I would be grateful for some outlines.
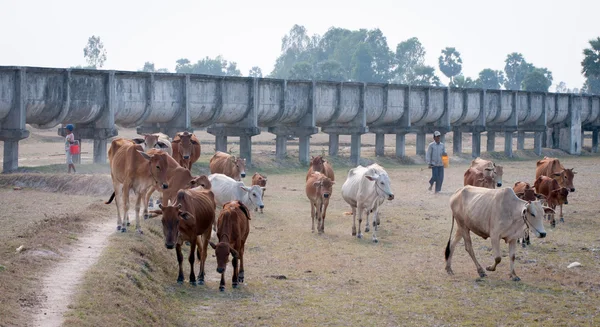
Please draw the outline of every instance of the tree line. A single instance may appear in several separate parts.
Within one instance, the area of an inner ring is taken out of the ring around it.
[[[282,38],[281,51],[275,62],[273,71],[265,77],[285,79],[316,80],[325,80],[343,82],[396,83],[423,86],[445,86],[436,74],[435,67],[425,64],[426,50],[416,36],[396,44],[395,49],[389,47],[387,40],[380,29],[364,29],[354,30],[332,27],[323,35],[309,35],[305,27],[300,25],[294,25],[288,33]],[[544,67],[538,67],[527,61],[521,53],[513,52],[506,56],[504,70],[483,69],[476,77],[467,77],[462,74],[463,63],[460,52],[455,47],[447,47],[441,50],[438,60],[438,68],[449,80],[448,86],[453,87],[516,90],[548,92],[553,83],[553,76],[551,71]],[[563,81],[556,86],[556,93],[579,93],[600,94],[600,37],[589,41],[590,47],[583,50],[582,73],[585,78],[585,84],[580,88],[569,89]],[[212,59],[208,56],[194,63],[185,57],[176,61],[175,72],[180,73],[203,74],[225,76],[242,76],[236,62],[227,60],[221,56]],[[89,66],[75,68],[101,68],[106,60],[106,51],[99,37],[91,36],[84,50],[84,56]],[[156,68],[153,62],[146,62],[139,71],[154,72],[170,72],[165,68]],[[260,67],[254,66],[246,75],[252,77],[264,77]]]

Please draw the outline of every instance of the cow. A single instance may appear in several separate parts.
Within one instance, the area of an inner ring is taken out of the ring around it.
[[[264,175],[257,173],[259,172],[254,172],[256,173],[252,176],[252,185],[257,185],[263,188],[263,199],[266,191],[267,177]],[[261,215],[263,212],[263,208],[261,208],[260,211]],[[258,211],[258,207],[254,209],[255,212]]]
[[[170,141],[168,136],[162,133],[156,133],[152,134],[145,134],[141,137],[133,138],[132,141],[143,146],[146,153],[151,149],[156,149],[163,150],[171,156],[173,155],[172,145]]]
[[[219,216],[217,224],[217,237],[219,241],[217,244],[210,242],[210,246],[215,250],[215,254],[217,261],[217,271],[221,276],[219,291],[225,291],[225,282],[224,275],[229,258],[231,252],[233,269],[232,280],[232,287],[237,289],[238,283],[244,283],[244,251],[245,243],[249,234],[250,224],[250,216],[248,208],[242,203],[238,201],[231,201],[224,204]],[[238,265],[238,258],[239,260],[239,268]]]
[[[168,249],[175,247],[179,266],[179,270],[177,282],[181,284],[184,280],[182,265],[183,259],[183,254],[181,248],[183,242],[190,242],[190,248],[189,258],[190,268],[189,282],[193,285],[199,284],[204,285],[205,270],[204,270],[206,261],[208,244],[212,231],[211,227],[213,223],[215,214],[215,205],[213,193],[209,190],[198,188],[195,189],[181,190],[177,193],[177,198],[176,203],[171,203],[170,199],[165,207],[162,203],[158,205],[162,212],[162,220],[163,232],[165,239],[165,247]],[[196,253],[200,261],[199,271],[197,281],[194,271],[194,260]]]
[[[332,194],[333,186],[335,182],[325,175],[319,172],[315,172],[311,174],[306,182],[306,193],[311,205],[312,231],[313,233],[315,230],[315,218],[317,221],[317,230],[319,234],[324,233],[324,220],[325,222],[327,208]]]
[[[212,185],[212,189],[215,196],[216,205],[220,208],[226,203],[235,200],[242,202],[250,211],[256,208],[264,208],[262,197],[263,197],[263,188],[255,185],[249,187],[245,186],[243,182],[234,180],[230,177],[223,174],[218,173],[209,175],[208,178]],[[217,225],[216,218],[215,220],[214,229],[216,230]]]
[[[246,159],[242,158],[237,158],[234,156],[224,152],[217,151],[210,160],[209,167],[211,174],[220,173],[228,176],[232,178],[237,181],[241,181],[246,175],[245,169]]]
[[[497,187],[502,187],[503,170],[503,166],[496,165],[494,162],[487,160],[482,159],[478,156],[476,159],[472,160],[470,168],[475,168],[485,173],[486,174],[490,174],[494,178]],[[488,168],[492,168],[491,172]]]
[[[574,176],[577,172],[572,168],[568,169],[563,166],[557,158],[544,157],[544,158],[536,163],[536,179],[540,176],[547,176],[552,178],[556,180],[561,187],[565,187],[571,192],[575,192],[575,188],[573,182]]]
[[[513,187],[513,190],[516,196],[521,199],[525,201],[536,201],[540,200],[545,201],[545,196],[541,194],[537,194],[534,189],[529,183],[520,181],[516,181]],[[529,232],[525,230],[525,234],[523,239],[519,239],[518,242],[520,242],[524,248],[530,244]]]
[[[129,193],[132,189],[137,196],[135,207],[136,223],[136,230],[142,234],[139,217],[140,204],[148,189],[158,184],[165,191],[169,186],[168,181],[167,168],[169,165],[169,160],[173,160],[168,154],[162,151],[156,151],[156,153],[146,154],[141,146],[123,138],[118,138],[111,141],[111,146],[108,153],[111,171],[111,176],[114,192],[112,198],[116,199],[115,203],[117,207],[118,225],[116,229],[126,233],[126,227],[129,223],[128,210],[129,212]],[[122,200],[124,219],[121,219],[119,204]],[[147,200],[144,204],[144,213],[147,213]]]
[[[559,212],[560,222],[564,222],[562,207],[563,204],[568,204],[568,196],[569,192],[567,188],[560,186],[556,179],[543,175],[538,177],[534,183],[534,187],[537,192],[544,195],[547,204],[550,208],[555,209],[559,205]],[[550,217],[551,225],[554,229],[556,223],[553,213]]]
[[[496,183],[492,174],[487,173],[487,174],[475,168],[468,168],[464,174],[464,185],[472,185],[472,186],[488,188],[493,189],[495,188]],[[485,171],[493,171],[493,168],[485,168],[484,172]]]
[[[386,199],[390,201],[394,199],[394,195],[390,187],[390,180],[388,175],[384,168],[377,164],[373,164],[366,167],[360,165],[355,168],[349,170],[346,180],[342,186],[342,198],[352,207],[353,222],[352,235],[362,239],[361,225],[363,212],[366,211],[366,215],[365,232],[369,232],[369,214],[373,211],[373,224],[374,230],[372,238],[372,242],[378,242],[376,234],[379,223],[379,207]],[[359,224],[357,235],[356,222],[356,217],[357,211]]]
[[[315,157],[311,157],[310,165],[306,176],[306,180],[308,180],[310,176],[313,172],[319,172],[325,175],[333,181],[335,180],[334,172],[330,163],[324,159],[321,155]]]
[[[488,189],[469,186],[464,186],[456,191],[450,198],[450,205],[452,212],[452,226],[448,243],[445,252],[447,274],[453,275],[451,261],[454,250],[459,241],[464,238],[465,248],[475,264],[479,277],[485,277],[486,273],[476,259],[471,240],[470,231],[485,239],[490,238],[495,257],[495,263],[485,268],[489,271],[495,271],[496,267],[501,261],[500,240],[504,239],[509,245],[510,271],[510,278],[514,281],[521,280],[515,273],[514,267],[517,238],[521,237],[526,229],[532,228],[537,237],[542,238],[546,236],[542,218],[545,212],[553,212],[550,208],[542,206],[541,201],[525,201],[518,198],[512,188]],[[452,231],[455,220],[457,227],[454,239],[452,241]]]
[[[192,133],[186,131],[177,133],[172,142],[173,152],[173,158],[183,167],[187,169],[191,170],[192,164],[196,162],[199,158],[201,153],[201,147],[200,142],[196,136]]]

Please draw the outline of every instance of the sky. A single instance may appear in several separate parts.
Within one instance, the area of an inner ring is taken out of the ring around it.
[[[303,25],[310,35],[323,35],[331,26],[353,30],[379,28],[387,38],[390,49],[395,52],[396,44],[416,36],[427,50],[425,64],[437,67],[441,50],[448,46],[457,48],[463,60],[463,75],[475,78],[485,67],[502,71],[507,54],[518,51],[534,66],[548,68],[553,74],[555,85],[564,80],[568,88],[581,88],[584,82],[581,72],[582,50],[589,46],[589,40],[600,37],[600,0],[547,1],[531,0],[504,0],[500,2],[480,0],[428,1],[379,0],[361,1],[304,0],[300,1],[262,0],[246,1],[108,0],[98,1],[76,0],[0,0],[0,66],[69,67],[86,64],[82,51],[91,35],[99,36],[107,51],[107,59],[103,69],[137,71],[147,62],[153,62],[156,68],[166,68],[173,73],[176,60],[187,57],[192,63],[207,56],[213,58],[221,54],[227,61],[235,61],[244,76],[254,66],[260,66],[264,76],[270,73],[281,50],[281,40],[295,24]],[[449,80],[438,70],[438,75],[446,85]]]

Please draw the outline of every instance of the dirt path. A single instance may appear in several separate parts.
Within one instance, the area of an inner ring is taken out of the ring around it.
[[[97,261],[103,250],[108,245],[108,238],[114,231],[114,220],[109,220],[92,226],[89,232],[80,238],[74,249],[67,254],[48,274],[43,280],[41,300],[41,310],[33,318],[34,326],[61,326],[64,320],[63,316],[87,270]]]

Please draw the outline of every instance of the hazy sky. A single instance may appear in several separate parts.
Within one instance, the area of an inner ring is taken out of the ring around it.
[[[67,67],[85,64],[83,49],[91,35],[100,36],[107,50],[107,60],[103,69],[140,70],[146,61],[154,62],[156,67],[173,71],[178,58],[187,58],[194,62],[206,56],[215,57],[220,54],[227,60],[237,62],[241,73],[247,75],[251,66],[260,66],[264,75],[269,74],[280,51],[282,37],[296,24],[305,26],[310,34],[322,35],[332,26],[355,30],[380,28],[387,39],[390,49],[395,50],[398,43],[411,37],[418,37],[427,51],[426,64],[438,67],[437,60],[443,47],[456,47],[463,57],[463,74],[474,77],[484,68],[502,70],[507,53],[521,52],[527,61],[538,67],[547,67],[554,75],[554,85],[563,80],[569,88],[581,87],[584,80],[581,74],[582,49],[589,46],[589,40],[600,36],[600,0],[544,1],[516,0],[490,1],[479,0],[425,1],[380,0],[356,1],[303,0],[299,1],[224,1],[154,1],[106,0],[102,1],[0,0],[0,65]],[[449,81],[438,71],[444,83]]]

